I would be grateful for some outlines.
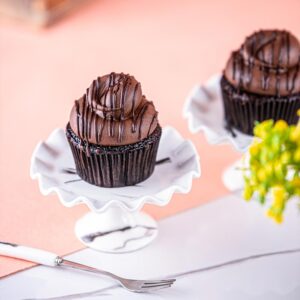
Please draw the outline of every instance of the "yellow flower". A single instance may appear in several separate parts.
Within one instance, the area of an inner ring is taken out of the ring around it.
[[[249,184],[245,184],[245,186],[243,192],[243,198],[247,201],[249,201],[251,198],[253,194],[253,190],[252,188]]]
[[[299,143],[300,139],[300,121],[296,127],[295,126],[291,127],[290,133],[290,137],[291,141],[296,142],[298,141]]]
[[[280,159],[283,164],[288,164],[290,162],[291,158],[291,153],[289,152],[285,152],[281,155]]]
[[[267,174],[264,168],[261,168],[258,170],[257,177],[259,180],[259,181],[264,182],[267,178]]]
[[[272,207],[267,211],[266,215],[270,218],[274,220],[275,222],[279,224],[283,222],[283,220],[282,213],[276,214],[274,212]]]
[[[271,194],[272,198],[272,203],[266,214],[279,224],[283,221],[283,213],[289,198],[295,195],[300,195],[300,176],[299,172],[300,160],[300,118],[298,125],[289,125],[284,120],[280,120],[275,123],[271,120],[266,121],[256,125],[254,131],[256,137],[249,149],[249,167],[244,175],[245,179],[245,186],[243,195],[246,200],[250,200],[254,192],[262,204],[264,204],[266,195]],[[300,116],[300,109],[297,114]],[[291,173],[292,176],[287,176]]]
[[[287,122],[283,120],[279,120],[275,123],[274,127],[274,131],[277,132],[283,132],[288,126]]]
[[[295,151],[294,155],[294,159],[296,162],[300,162],[300,148],[299,148]]]
[[[270,162],[266,164],[265,167],[265,171],[267,175],[268,176],[272,176],[274,167],[273,168],[273,164]]]
[[[283,222],[283,218],[281,213],[280,215],[276,215],[274,219],[278,224],[281,224]]]
[[[268,217],[273,218],[275,216],[273,211],[272,208],[273,207],[269,208],[266,214]]]
[[[275,161],[274,164],[274,170],[275,174],[278,179],[282,179],[286,176],[285,175],[282,164],[278,161]]]
[[[260,138],[264,139],[267,135],[269,131],[272,127],[274,122],[272,121],[274,120],[266,120],[261,123],[255,126],[254,129],[254,135]]]
[[[267,192],[266,188],[264,186],[260,185],[258,188],[258,192],[260,197],[264,198],[266,196]]]
[[[260,146],[259,142],[255,141],[254,141],[252,145],[250,146],[249,151],[252,156],[256,156],[259,152],[260,150]]]
[[[282,204],[285,198],[286,194],[284,187],[280,185],[276,185],[278,186],[274,186],[272,190],[272,194],[274,201],[274,203],[277,207],[279,203]]]
[[[300,188],[300,178],[299,177],[297,177],[295,178],[291,181],[291,183],[295,188]]]
[[[296,188],[294,193],[296,194],[294,195],[300,196],[300,188]]]
[[[282,208],[284,204],[284,199],[285,201],[284,197],[274,197],[273,204],[274,208],[280,210],[282,209],[280,208]]]

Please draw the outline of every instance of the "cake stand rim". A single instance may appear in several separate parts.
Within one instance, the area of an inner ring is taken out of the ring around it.
[[[65,201],[63,195],[61,188],[53,186],[44,189],[42,185],[43,178],[42,174],[34,170],[34,162],[38,151],[44,142],[45,143],[52,137],[59,133],[64,132],[64,129],[60,128],[54,129],[49,135],[47,139],[43,141],[39,141],[35,148],[31,157],[30,172],[30,176],[33,180],[37,180],[41,194],[45,196],[56,193],[61,203],[66,207],[73,207],[80,204],[85,204],[91,212],[101,213],[111,206],[117,206],[127,211],[132,212],[140,211],[145,204],[164,206],[169,203],[174,193],[187,193],[191,190],[193,179],[201,177],[201,172],[200,157],[194,144],[189,139],[185,139],[173,126],[168,125],[163,127],[163,132],[172,131],[184,142],[187,142],[191,148],[194,154],[196,163],[196,169],[187,172],[182,175],[188,177],[187,183],[183,186],[178,184],[174,184],[153,195],[146,195],[140,198],[136,205],[127,205],[123,202],[119,200],[110,200],[102,206],[98,208],[95,207],[91,200],[84,196],[77,196],[71,201]],[[163,193],[167,195],[162,199],[155,195]]]

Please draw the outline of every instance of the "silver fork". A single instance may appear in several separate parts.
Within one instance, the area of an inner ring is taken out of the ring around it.
[[[55,267],[62,267],[75,269],[89,272],[109,277],[115,280],[123,287],[128,290],[132,292],[150,292],[169,287],[174,283],[176,279],[147,280],[137,280],[124,278],[103,270],[97,269],[90,266],[85,265],[65,259],[61,257],[54,253],[43,250],[0,241],[0,255],[18,258],[34,262],[40,264]]]
[[[60,257],[56,257],[56,265],[74,269],[77,269],[110,277],[118,282],[122,286],[126,289],[133,292],[148,292],[157,290],[170,287],[174,283],[176,279],[149,280],[137,280],[124,278],[111,273],[106,271],[101,270],[85,265],[64,259]]]

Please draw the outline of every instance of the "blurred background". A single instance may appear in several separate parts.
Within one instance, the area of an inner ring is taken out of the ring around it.
[[[194,181],[192,192],[187,195],[176,195],[167,207],[148,207],[144,208],[156,218],[162,218],[212,200],[228,193],[221,181],[222,170],[241,155],[228,145],[216,146],[209,145],[201,134],[192,135],[188,130],[186,121],[182,116],[183,104],[187,95],[193,86],[205,82],[211,76],[222,71],[231,51],[239,47],[246,36],[261,28],[285,29],[300,37],[300,23],[299,18],[300,4],[298,0],[245,1],[235,0],[186,1],[132,0],[0,0],[0,183],[1,187],[0,202],[0,238],[47,249],[61,253],[67,253],[83,247],[75,238],[73,232],[74,221],[88,209],[84,205],[68,209],[62,206],[55,195],[47,197],[41,195],[36,181],[32,181],[29,176],[30,157],[38,141],[45,139],[54,128],[66,126],[74,100],[81,96],[94,78],[112,71],[132,74],[141,82],[144,95],[155,103],[161,125],[172,125],[194,142],[200,155],[202,167],[202,177]],[[47,240],[42,234],[46,230],[51,239]],[[10,263],[12,270],[21,262]]]

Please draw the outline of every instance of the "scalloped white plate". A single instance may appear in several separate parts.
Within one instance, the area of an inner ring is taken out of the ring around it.
[[[45,195],[55,192],[64,206],[71,207],[80,203],[85,203],[93,212],[102,212],[112,205],[116,205],[131,212],[139,210],[146,203],[162,206],[168,204],[174,192],[184,193],[188,193],[191,188],[193,178],[200,176],[200,164],[198,155],[194,146],[191,141],[185,140],[173,127],[166,127],[163,130],[158,152],[157,160],[169,157],[171,161],[156,166],[153,174],[145,181],[133,186],[117,188],[103,188],[92,185],[80,179],[76,173],[71,174],[65,170],[75,170],[75,166],[72,154],[70,149],[63,129],[57,129],[53,131],[46,141],[39,143],[34,151],[31,161],[31,165],[30,174],[33,179],[38,179],[40,190]]]
[[[187,118],[190,131],[194,133],[201,131],[203,131],[207,141],[211,144],[215,144],[228,143],[232,144],[237,151],[245,152],[250,145],[253,139],[253,137],[240,132],[240,131],[233,129],[235,136],[226,128],[221,92],[220,83],[221,75],[213,75],[204,85],[196,85],[191,91],[186,100],[183,113],[185,118]]]

